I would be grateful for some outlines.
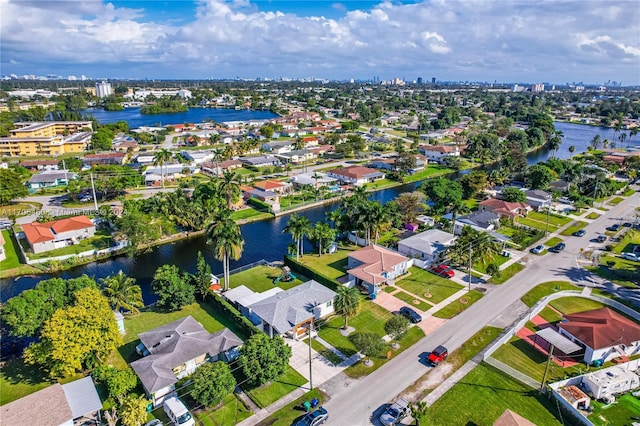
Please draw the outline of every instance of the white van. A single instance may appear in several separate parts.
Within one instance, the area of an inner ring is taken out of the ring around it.
[[[195,426],[195,422],[191,415],[183,403],[179,399],[175,397],[171,397],[164,401],[164,410],[167,415],[171,421],[173,425],[178,426]]]

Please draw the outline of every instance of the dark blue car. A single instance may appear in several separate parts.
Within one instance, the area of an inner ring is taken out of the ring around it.
[[[329,417],[328,412],[325,408],[320,407],[314,411],[304,415],[301,419],[294,423],[294,426],[314,426],[318,425],[323,424],[327,421],[328,417]]]

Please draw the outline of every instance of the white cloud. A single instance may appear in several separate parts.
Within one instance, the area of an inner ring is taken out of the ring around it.
[[[341,3],[326,4],[329,9],[346,11],[339,18],[311,17],[275,11],[260,11],[262,3],[245,0],[202,0],[191,22],[149,22],[144,19],[145,10],[118,8],[98,0],[45,2],[0,0],[0,34],[3,44],[0,57],[3,73],[52,72],[65,63],[65,73],[88,73],[81,66],[104,70],[118,70],[117,75],[139,76],[138,71],[152,77],[182,77],[186,78],[276,75],[313,75],[320,68],[322,76],[340,78],[402,75],[410,78],[437,72],[440,79],[531,81],[600,81],[615,79],[638,84],[640,44],[636,25],[640,17],[640,8],[631,8],[629,2],[589,1],[473,1],[457,2],[435,1],[405,5],[387,1],[367,10],[347,11]]]

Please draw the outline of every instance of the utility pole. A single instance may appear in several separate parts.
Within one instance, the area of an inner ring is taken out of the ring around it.
[[[470,242],[469,245],[469,262],[468,281],[468,290],[471,291],[471,287],[472,277],[471,273],[472,265],[472,247]]]
[[[309,376],[310,390],[314,389],[313,388],[312,375],[312,348],[311,344],[313,328],[313,317],[312,317],[309,328],[309,340],[308,338],[309,346]]]
[[[66,160],[62,159],[63,168],[65,175],[65,180],[67,181],[67,185],[69,183],[68,179],[66,165],[65,166],[65,161]]]
[[[96,194],[94,182],[93,175],[94,174],[90,173],[91,182],[93,197],[94,203],[94,207],[97,213],[98,209]]]
[[[550,215],[550,206],[551,205],[547,206],[547,216],[545,232],[545,238],[548,234],[549,223]]]

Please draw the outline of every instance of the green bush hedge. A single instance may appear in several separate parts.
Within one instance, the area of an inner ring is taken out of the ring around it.
[[[298,262],[294,259],[288,256],[284,256],[284,261],[285,265],[289,266],[292,270],[310,278],[322,284],[335,291],[341,284],[335,280],[328,277]]]
[[[208,303],[218,310],[227,314],[233,318],[241,329],[246,332],[246,335],[249,336],[261,332],[251,321],[242,315],[240,313],[237,309],[219,295],[213,292],[210,292],[210,297],[206,298]]]
[[[269,212],[271,211],[271,207],[270,205],[255,198],[251,198],[247,200],[247,204],[251,205],[261,211],[265,211]]]

